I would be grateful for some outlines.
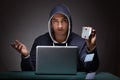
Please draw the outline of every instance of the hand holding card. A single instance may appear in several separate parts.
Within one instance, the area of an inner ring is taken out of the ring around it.
[[[89,27],[84,26],[82,29],[82,33],[81,37],[85,39],[89,39],[89,37],[92,31],[92,29],[93,28]]]
[[[82,31],[81,37],[85,39],[87,46],[88,51],[91,51],[95,48],[96,44],[96,30],[91,27],[85,26],[83,26]]]

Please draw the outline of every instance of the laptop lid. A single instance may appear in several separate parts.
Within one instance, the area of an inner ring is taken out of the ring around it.
[[[35,73],[38,74],[76,74],[77,72],[77,55],[78,51],[77,46],[37,46],[36,49],[36,69]]]

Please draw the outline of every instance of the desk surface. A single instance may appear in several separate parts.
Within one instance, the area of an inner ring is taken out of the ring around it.
[[[33,72],[29,71],[31,72],[19,72],[14,71],[10,72],[0,72],[0,79],[66,79],[64,80],[68,79],[67,80],[71,79],[69,80],[74,79],[72,80],[81,79],[79,80],[83,79],[84,80],[86,77],[87,73],[83,72],[77,72],[77,74],[75,75],[37,75]],[[95,80],[120,80],[120,78],[112,74],[105,72],[99,72],[101,73],[97,73],[95,76]]]

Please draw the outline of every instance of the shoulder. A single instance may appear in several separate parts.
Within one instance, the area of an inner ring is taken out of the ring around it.
[[[36,38],[36,40],[41,39],[49,38],[49,33],[48,32],[43,34],[42,34]]]
[[[72,32],[69,38],[70,39],[70,43],[74,44],[75,45],[81,45],[85,44],[85,39],[81,38],[81,36],[73,32]]]
[[[41,35],[36,38],[35,37],[35,42],[40,42],[38,43],[42,42],[40,43],[44,42],[42,43],[50,41],[51,39],[48,32],[46,33]]]
[[[82,38],[81,37],[81,36],[76,33],[72,32],[70,38],[71,36],[71,39],[83,41],[86,41]]]

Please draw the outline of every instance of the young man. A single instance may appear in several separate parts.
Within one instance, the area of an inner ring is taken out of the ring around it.
[[[99,65],[99,61],[96,48],[96,34],[95,29],[92,29],[91,35],[90,36],[88,40],[86,40],[82,38],[78,35],[72,32],[72,22],[70,13],[68,9],[65,5],[61,4],[60,4],[58,5],[57,5],[51,10],[49,19],[48,24],[48,31],[50,32],[44,33],[46,34],[40,36],[36,38],[32,47],[30,54],[29,53],[29,52],[24,44],[17,40],[12,44],[10,45],[14,48],[20,53],[21,53],[22,57],[21,65],[22,71],[26,71],[35,70],[36,62],[36,47],[37,45],[46,46],[78,46],[79,50],[78,61],[77,70],[80,71],[84,71],[88,72],[91,71],[95,71],[97,70]],[[85,62],[85,56],[89,54],[94,54],[93,60],[89,62]]]

